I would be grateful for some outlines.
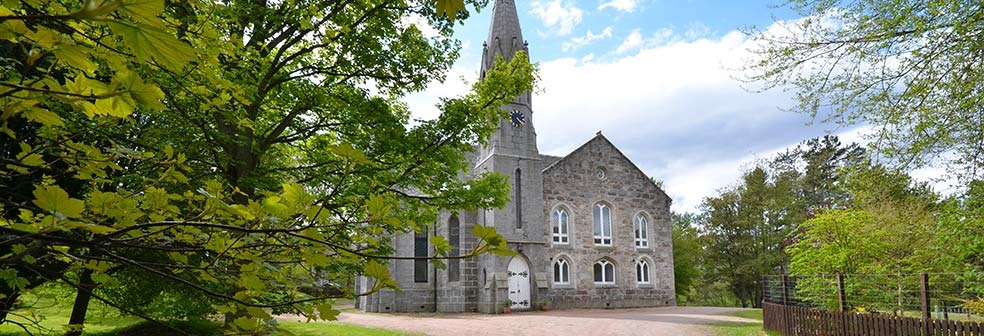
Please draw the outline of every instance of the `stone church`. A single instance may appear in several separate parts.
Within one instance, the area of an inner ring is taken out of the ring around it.
[[[519,255],[509,257],[487,255],[465,260],[448,260],[446,269],[437,269],[425,260],[394,260],[389,263],[390,274],[398,281],[401,291],[386,290],[358,299],[355,307],[370,312],[501,312],[508,298],[513,310],[537,310],[546,302],[551,309],[645,307],[675,305],[670,214],[671,199],[600,132],[564,158],[538,153],[531,94],[527,92],[502,108],[509,112],[486,146],[477,146],[469,158],[473,163],[472,173],[495,172],[508,177],[511,184],[511,202],[503,208],[441,214],[432,232],[411,233],[394,238],[393,243],[398,255],[426,256],[434,253],[428,235],[441,234],[449,240],[455,253],[472,249],[478,242],[471,234],[473,225],[493,226],[508,241],[507,246]],[[482,59],[482,72],[492,67],[497,53],[509,60],[519,50],[528,50],[522,34],[515,4],[512,0],[494,0],[491,26]],[[356,283],[357,290],[371,287],[370,279],[360,278]],[[558,110],[537,113],[563,113]]]

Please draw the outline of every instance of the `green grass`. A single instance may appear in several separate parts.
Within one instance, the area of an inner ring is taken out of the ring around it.
[[[719,322],[711,325],[714,330],[716,335],[721,336],[779,336],[778,333],[764,331],[761,321],[763,320],[762,309],[748,309],[734,312],[726,315],[756,320],[760,322]]]
[[[749,309],[726,314],[728,315],[756,320],[761,321],[763,320],[763,314],[762,309]]]
[[[23,324],[34,334],[50,334],[59,335],[65,333],[63,326],[68,324],[71,308],[71,298],[64,298],[60,300],[50,297],[43,298],[25,294],[21,301],[31,306],[30,307],[13,311],[7,318],[11,321]],[[92,302],[86,320],[85,330],[87,335],[111,335],[115,332],[139,321],[139,319],[131,317],[122,317],[110,311],[109,308],[96,302]],[[22,328],[14,323],[2,323],[0,327],[0,335],[22,335],[26,334]]]
[[[84,336],[166,336],[175,334],[172,330],[154,323],[144,321],[135,317],[121,317],[110,308],[93,301],[87,314]],[[71,312],[71,300],[64,298],[58,299],[51,297],[40,298],[26,295],[23,301],[34,309],[25,308],[14,311],[8,318],[12,321],[29,325],[31,333],[37,335],[63,335]],[[410,336],[415,334],[336,323],[313,322],[309,323],[279,321],[279,327],[298,336],[328,336],[341,335],[364,336]],[[177,321],[168,323],[174,327],[192,334],[206,336],[223,334],[219,323],[211,321]],[[2,323],[0,327],[0,336],[26,335],[25,331],[14,323]],[[39,323],[29,323],[32,318]]]
[[[355,336],[399,336],[420,335],[404,332],[379,329],[365,327],[338,323],[304,322],[281,322],[279,327],[297,335],[324,336],[340,336],[344,335]]]

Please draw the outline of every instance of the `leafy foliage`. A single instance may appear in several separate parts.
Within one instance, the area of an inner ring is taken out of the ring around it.
[[[799,103],[795,109],[822,121],[851,125],[860,124],[873,126],[876,147],[886,156],[907,167],[916,167],[928,164],[941,164],[964,182],[982,178],[984,171],[984,139],[980,119],[980,103],[983,98],[984,69],[980,66],[984,52],[980,42],[984,33],[984,12],[980,3],[972,1],[882,0],[868,1],[824,1],[790,0],[784,4],[802,15],[802,19],[778,23],[775,29],[749,31],[761,47],[756,50],[757,57],[747,64],[750,82],[762,83],[768,88],[793,88]]]
[[[688,294],[701,277],[700,263],[701,251],[701,247],[699,239],[699,232],[696,226],[699,220],[695,214],[689,213],[677,214],[679,213],[672,213],[672,235],[673,251],[674,281],[677,300],[678,303],[685,303]]]
[[[497,107],[531,88],[537,71],[523,56],[499,62],[469,94],[440,101],[441,117],[411,122],[409,110],[396,98],[421,89],[431,80],[441,80],[457,55],[458,43],[450,38],[453,23],[467,17],[462,1],[441,1],[441,16],[433,1],[329,1],[297,0],[277,2],[234,1],[222,3],[94,0],[84,3],[38,2],[4,3],[0,10],[3,76],[0,80],[2,158],[3,216],[0,220],[0,275],[4,314],[14,305],[19,294],[46,282],[59,281],[78,288],[77,303],[93,298],[151,321],[169,311],[166,301],[191,293],[214,301],[207,310],[226,314],[227,329],[250,333],[267,327],[268,309],[298,313],[310,318],[333,319],[337,313],[323,299],[356,295],[340,282],[356,273],[377,279],[372,291],[395,286],[383,264],[394,257],[388,236],[417,231],[433,221],[439,209],[453,210],[501,207],[506,201],[506,180],[491,173],[464,182],[457,178],[468,169],[463,154],[490,135],[503,114]],[[509,253],[502,238],[491,228],[480,228],[478,247],[458,257],[440,248],[434,258],[461,258],[486,253]],[[297,286],[319,280],[334,284],[325,296],[309,297]],[[430,38],[401,18],[420,15],[441,34]],[[160,287],[133,288],[132,279],[155,279]],[[140,298],[140,304],[128,305],[129,298]],[[466,2],[480,7],[484,1]]]

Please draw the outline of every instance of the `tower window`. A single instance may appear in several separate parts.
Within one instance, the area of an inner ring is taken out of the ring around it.
[[[457,257],[460,253],[460,221],[457,214],[452,214],[448,223],[450,246],[451,244],[451,250],[450,254]],[[448,262],[448,282],[460,281],[460,259],[450,259]]]
[[[428,257],[428,237],[427,228],[425,227],[415,234],[414,237],[414,257]],[[427,272],[428,268],[428,260],[424,259],[414,259],[414,282],[419,283],[424,283],[428,282],[428,276]]]
[[[515,172],[515,178],[514,203],[516,214],[515,216],[516,220],[516,228],[522,228],[523,224],[522,215],[522,175],[521,169],[517,168]]]

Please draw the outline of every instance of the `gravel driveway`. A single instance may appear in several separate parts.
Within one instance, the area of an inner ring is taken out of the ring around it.
[[[713,330],[705,325],[717,322],[759,322],[754,320],[725,315],[742,309],[736,308],[687,307],[662,307],[654,308],[603,310],[588,309],[526,312],[516,312],[506,315],[466,314],[388,314],[344,313],[339,316],[339,322],[373,327],[422,333],[434,336],[527,335],[588,335],[592,336],[613,335],[713,335]]]

